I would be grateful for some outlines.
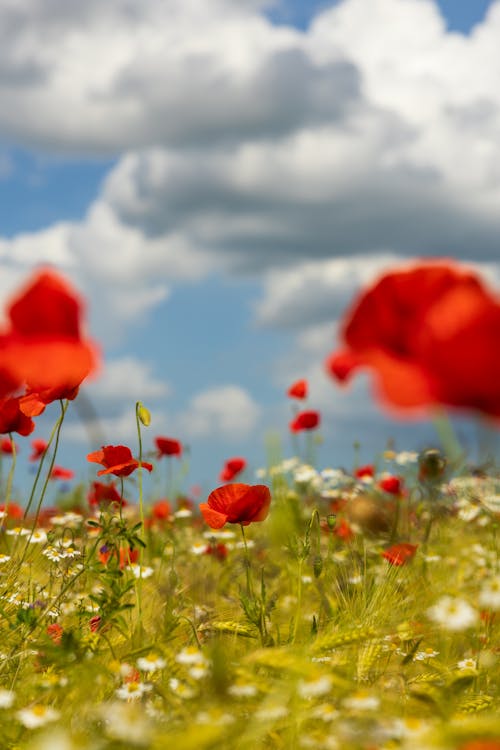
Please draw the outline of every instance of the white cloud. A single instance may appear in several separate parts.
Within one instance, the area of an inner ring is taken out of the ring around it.
[[[178,432],[187,436],[187,440],[198,437],[205,437],[213,439],[236,439],[246,437],[256,428],[261,409],[246,390],[236,385],[222,385],[210,388],[195,395],[191,400],[186,411],[175,418],[175,423],[178,427]]]
[[[102,401],[128,400],[134,404],[139,400],[145,402],[149,399],[167,398],[170,394],[170,386],[165,382],[155,377],[152,372],[153,365],[129,355],[105,362],[102,371],[96,380],[88,385],[86,389],[89,397],[98,399]]]

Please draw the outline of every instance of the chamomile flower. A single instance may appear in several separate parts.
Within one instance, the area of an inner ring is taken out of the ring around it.
[[[13,705],[15,698],[15,694],[13,691],[6,689],[0,689],[0,708],[9,708]]]
[[[11,558],[11,556],[1,553],[0,556],[0,565],[3,564],[7,563]]]
[[[460,670],[476,670],[477,668],[476,660],[472,658],[465,658],[467,659],[460,660],[457,664],[457,668]]]
[[[342,703],[345,708],[349,710],[360,711],[368,711],[377,710],[380,705],[380,701],[377,696],[362,692],[358,692],[344,699]]]
[[[300,696],[305,699],[311,699],[329,693],[332,686],[332,681],[329,675],[323,675],[310,680],[300,680],[297,686],[297,691]]]
[[[434,658],[439,655],[439,652],[432,649],[432,648],[428,648],[422,651],[417,651],[413,658],[413,661],[426,661]]]
[[[149,746],[151,739],[151,722],[145,714],[143,707],[136,703],[125,704],[117,701],[103,705],[100,714],[104,721],[104,727],[106,735],[112,739],[126,743],[127,746]]]
[[[250,698],[255,696],[258,692],[258,688],[254,684],[241,682],[237,682],[228,687],[228,693],[232,696],[236,698]]]
[[[436,603],[427,610],[427,616],[446,630],[456,632],[462,631],[474,626],[478,620],[478,614],[476,610],[468,604],[465,600],[458,598],[445,595],[439,599]]]
[[[493,611],[500,611],[500,574],[489,579],[484,582],[479,594],[478,602],[480,606]]]
[[[36,705],[24,708],[19,710],[16,714],[17,719],[28,729],[35,729],[56,720],[60,717],[60,713],[49,706],[39,705]]]
[[[136,681],[129,681],[115,691],[115,695],[122,700],[131,701],[139,700],[144,695],[152,689],[152,685]]]
[[[141,566],[137,564],[134,564],[127,566],[126,570],[130,570],[133,574],[135,578],[140,579],[138,578],[145,579],[151,577],[155,570],[151,567],[145,566]]]
[[[195,646],[185,647],[176,655],[175,660],[178,664],[191,665],[206,664],[207,661],[202,652]]]
[[[166,661],[156,653],[152,652],[145,657],[141,657],[137,659],[136,663],[138,668],[143,671],[148,672],[152,672],[163,669],[166,665]]]

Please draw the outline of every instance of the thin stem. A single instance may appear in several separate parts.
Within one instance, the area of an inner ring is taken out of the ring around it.
[[[254,598],[254,594],[250,568],[250,558],[247,543],[245,532],[243,524],[240,524],[244,547],[245,555],[245,564],[247,587],[247,593],[249,597]]]
[[[12,488],[13,480],[16,464],[17,455],[16,450],[15,443],[13,438],[12,433],[9,433],[10,443],[11,441],[12,458],[11,467],[9,471],[5,493],[5,500],[4,509],[5,517],[9,516],[8,515],[8,509]],[[0,520],[0,529],[3,524]]]

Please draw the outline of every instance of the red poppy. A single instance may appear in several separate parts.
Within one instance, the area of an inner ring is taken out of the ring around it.
[[[345,519],[341,519],[339,523],[334,526],[333,531],[334,535],[346,542],[351,541],[354,537],[354,532],[351,527],[349,523]]]
[[[100,449],[87,455],[87,460],[94,463],[102,464],[105,468],[97,472],[98,476],[109,474],[113,474],[116,476],[128,476],[140,466],[151,472],[153,468],[153,464],[146,462],[140,462],[134,458],[129,448],[121,445],[115,446],[104,446]]]
[[[414,545],[407,543],[399,543],[390,547],[380,554],[392,565],[402,566],[409,560],[413,558],[416,552],[418,545]]]
[[[35,462],[41,459],[48,447],[48,443],[42,439],[36,438],[31,441],[32,452],[29,457],[29,461]]]
[[[136,563],[139,558],[139,550],[128,547],[120,547],[118,555],[117,556],[116,550],[110,551],[105,544],[104,546],[100,548],[98,556],[100,562],[104,565],[106,565],[111,557],[118,557],[120,570],[129,565]]]
[[[199,505],[205,520],[210,527],[216,529],[222,528],[228,522],[244,525],[265,520],[268,514],[271,500],[271,495],[268,487],[264,485],[250,485],[239,483],[234,483],[221,486],[210,493],[207,502]]]
[[[219,476],[220,481],[228,482],[231,481],[246,468],[247,463],[245,459],[241,457],[234,457],[229,459],[225,462],[224,466]]]
[[[310,410],[311,411],[304,411],[297,414],[290,424],[289,427],[292,432],[297,432],[305,430],[312,430],[319,426],[320,420],[319,412]]]
[[[381,478],[378,482],[378,487],[387,493],[393,495],[398,496],[402,494],[403,485],[403,481],[401,477],[396,476],[392,475],[388,475]]]
[[[183,446],[178,440],[171,438],[159,436],[155,438],[155,442],[157,449],[157,458],[161,458],[163,456],[176,456],[180,457],[182,454]]]
[[[64,468],[60,466],[54,466],[51,472],[50,479],[56,479],[69,480],[74,478],[74,473],[72,470]]]
[[[354,476],[359,479],[366,477],[373,477],[375,472],[374,465],[364,465],[359,467],[354,470]]]
[[[24,436],[31,434],[35,428],[35,424],[32,419],[24,414],[20,408],[20,397],[13,397],[0,400],[0,433],[4,434],[14,432]]]
[[[385,403],[396,408],[426,407],[439,404],[460,408],[474,409],[496,417],[500,416],[500,358],[497,333],[500,329],[500,300],[486,288],[476,274],[450,261],[442,260],[417,264],[410,268],[385,274],[357,299],[347,314],[341,326],[342,349],[330,356],[327,362],[328,371],[340,381],[347,380],[358,367],[368,367],[376,373],[378,391]]]
[[[97,632],[100,628],[102,623],[102,619],[100,615],[95,615],[89,619],[89,627],[92,633],[93,633]]]
[[[17,503],[13,502],[9,502],[8,504],[0,504],[0,519],[5,515],[9,518],[14,519],[20,519],[24,517],[24,512],[22,508]]]
[[[308,392],[308,381],[304,378],[293,383],[287,390],[287,394],[290,398],[303,399],[307,398]]]
[[[6,371],[13,382],[27,384],[30,398],[26,402],[27,415],[34,415],[41,405],[56,399],[73,398],[79,385],[96,367],[97,357],[95,346],[91,341],[82,337],[80,322],[83,306],[79,298],[67,282],[51,270],[41,270],[6,308],[10,326],[4,334],[0,363],[2,372]],[[33,406],[34,401],[38,402],[37,406]],[[35,393],[39,397],[33,400]]]
[[[0,441],[0,453],[7,455],[12,455],[14,452],[14,448],[16,453],[18,453],[18,446],[11,441],[11,439],[6,437]]]
[[[113,503],[123,506],[125,506],[126,502],[120,495],[114,483],[107,484],[96,481],[92,483],[91,487],[87,496],[87,500],[90,507],[96,507],[107,506]]]
[[[500,750],[500,740],[490,739],[477,739],[468,742],[460,746],[459,750]]]
[[[62,626],[58,623],[52,623],[47,626],[46,632],[49,636],[56,645],[58,645],[62,642],[63,630]]]
[[[204,551],[204,554],[211,555],[218,560],[222,562],[227,558],[228,554],[228,550],[227,546],[223,543],[217,543],[213,544],[208,544]]]
[[[151,513],[153,518],[158,521],[164,521],[171,517],[172,513],[172,509],[170,504],[168,500],[164,499],[160,499],[154,503]]]

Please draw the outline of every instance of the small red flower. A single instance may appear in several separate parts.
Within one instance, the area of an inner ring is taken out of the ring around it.
[[[346,542],[351,541],[354,537],[354,533],[349,523],[345,519],[341,519],[339,523],[334,527],[333,532],[336,536]]]
[[[161,458],[163,456],[176,456],[181,457],[183,450],[182,444],[177,439],[159,436],[154,439],[157,449],[157,458]]]
[[[22,519],[24,515],[23,509],[17,503],[13,502],[9,502],[8,504],[0,504],[0,519],[2,516],[1,514],[6,514],[7,518],[14,519]]]
[[[42,439],[33,439],[31,442],[32,452],[29,457],[29,461],[34,462],[40,460],[48,447],[48,443]]]
[[[375,470],[373,465],[364,465],[355,469],[353,474],[356,478],[361,479],[365,477],[374,477]]]
[[[74,478],[74,473],[72,470],[64,468],[60,466],[54,466],[51,472],[50,479],[56,479],[69,480]]]
[[[218,560],[222,562],[227,558],[228,554],[228,549],[226,545],[222,543],[218,543],[211,545],[207,545],[204,551],[204,554],[211,555]]]
[[[467,742],[463,745],[460,746],[459,750],[500,750],[500,740],[490,739],[478,739]]]
[[[93,633],[97,632],[100,628],[102,623],[102,619],[100,615],[96,615],[89,619],[89,627],[92,633]]]
[[[312,430],[319,426],[320,422],[320,416],[318,412],[310,410],[298,413],[290,423],[289,427],[292,432],[297,432],[305,430]]]
[[[403,484],[402,478],[394,475],[389,475],[381,478],[378,482],[378,487],[387,493],[393,495],[398,496],[402,494]]]
[[[210,527],[216,529],[222,528],[226,522],[244,525],[265,520],[268,514],[271,500],[271,495],[268,487],[264,485],[250,485],[239,483],[234,483],[221,486],[210,493],[207,502],[199,505],[205,520]]]
[[[306,379],[302,379],[295,382],[288,388],[287,393],[288,397],[292,398],[301,399],[306,399],[308,394],[308,382]]]
[[[35,427],[35,424],[32,419],[24,414],[20,408],[20,403],[21,397],[13,397],[0,400],[0,434],[16,432],[22,436],[26,436],[32,433]]]
[[[15,449],[16,455],[18,452],[18,448],[17,444],[13,444],[10,438],[5,437],[0,442],[0,453],[7,455],[13,455]]]
[[[108,506],[114,503],[122,506],[126,506],[126,501],[121,497],[114,483],[106,484],[97,481],[93,482],[88,494],[87,499],[90,507],[97,507]]]
[[[247,463],[245,459],[241,457],[234,457],[229,459],[225,462],[224,466],[219,476],[220,481],[227,482],[231,481],[246,468]]]
[[[46,631],[49,636],[56,645],[59,645],[61,642],[63,633],[63,629],[61,625],[57,623],[52,623],[47,626]]]
[[[94,463],[102,464],[105,468],[97,472],[98,476],[109,474],[113,474],[116,476],[128,476],[140,466],[151,472],[153,468],[153,464],[146,462],[140,462],[134,458],[129,448],[121,445],[115,446],[104,446],[100,449],[87,455],[87,460]]]
[[[414,545],[407,543],[400,543],[391,546],[380,554],[392,565],[401,566],[413,558],[416,552],[418,545]]]
[[[158,521],[164,521],[168,519],[172,514],[172,509],[170,504],[168,500],[164,499],[160,499],[154,503],[151,513],[153,518]]]

